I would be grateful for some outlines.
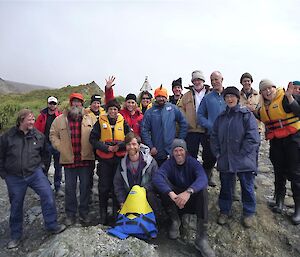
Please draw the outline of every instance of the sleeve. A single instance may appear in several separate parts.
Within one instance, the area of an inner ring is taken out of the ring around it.
[[[0,176],[3,180],[5,178],[7,174],[5,170],[5,154],[7,151],[7,145],[6,136],[5,134],[0,137]]]
[[[58,118],[55,118],[51,125],[49,134],[49,138],[52,145],[56,150],[60,151],[60,144],[61,142],[59,132],[59,124]]]
[[[90,134],[89,141],[91,144],[94,150],[98,150],[98,149],[104,152],[108,152],[108,145],[107,145],[103,142],[99,141],[101,134],[99,119],[94,125],[92,130]]]
[[[120,163],[116,171],[113,182],[114,186],[114,191],[117,199],[119,203],[124,203],[126,199],[127,195],[127,192],[124,186],[124,181],[121,174],[121,168]]]
[[[197,114],[198,124],[203,127],[210,131],[212,129],[212,125],[210,121],[208,119],[207,106],[206,101],[206,97],[205,95],[201,102],[198,109]]]
[[[114,94],[113,87],[112,87],[109,89],[106,88],[106,85],[105,88],[105,104],[107,104],[110,100],[114,99]]]
[[[45,136],[44,135],[40,135],[43,137],[41,138],[42,142],[41,156],[42,162],[42,168],[45,169],[45,163],[48,163],[49,162],[50,154],[47,148],[47,143],[45,139]]]
[[[291,103],[289,103],[287,98],[285,95],[282,102],[284,110],[288,113],[293,112],[296,116],[300,117],[300,97],[295,95],[293,95],[294,99],[295,100]]]
[[[43,117],[42,114],[39,114],[36,121],[35,120],[34,126],[37,130],[43,133],[42,125],[43,121],[42,122]]]
[[[166,194],[172,191],[172,190],[168,182],[169,172],[170,174],[171,168],[169,162],[170,161],[167,161],[163,163],[155,173],[152,180],[154,187],[162,194]]]
[[[258,150],[260,143],[260,138],[258,130],[258,128],[256,120],[254,116],[251,112],[249,112],[245,114],[244,113],[243,118],[245,133],[240,152],[242,156],[245,156]]]
[[[143,143],[147,145],[150,149],[154,147],[151,136],[151,131],[150,112],[149,110],[145,112],[144,117],[142,123],[141,131],[141,135]]]
[[[196,193],[206,188],[207,188],[208,182],[208,180],[204,170],[202,166],[195,158],[191,159],[191,168],[193,171],[195,178],[195,180],[190,186],[194,191]]]
[[[218,158],[220,155],[220,144],[218,134],[218,129],[220,125],[219,126],[220,119],[218,116],[216,120],[214,123],[210,137],[210,144],[211,150],[214,156],[218,159]]]
[[[149,180],[144,186],[146,190],[153,191],[153,186],[152,179],[156,172],[157,172],[158,166],[156,161],[153,157],[151,165],[147,171],[148,173],[149,171]]]
[[[176,115],[176,121],[177,121],[179,125],[179,129],[178,138],[183,139],[185,139],[187,134],[188,128],[188,124],[183,114],[177,106],[175,106],[176,108],[175,107]]]

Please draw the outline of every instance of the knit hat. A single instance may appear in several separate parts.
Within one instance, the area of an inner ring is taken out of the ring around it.
[[[95,101],[102,103],[101,102],[101,96],[99,94],[95,94],[91,96],[91,104]]]
[[[300,86],[300,81],[293,81],[293,85],[298,86]]]
[[[242,84],[243,79],[246,78],[250,79],[252,84],[253,80],[253,79],[250,73],[247,72],[243,74],[242,75],[240,79],[240,83]]]
[[[262,91],[268,87],[271,86],[276,88],[275,84],[270,80],[268,79],[264,79],[260,81],[259,86],[259,91]]]
[[[70,103],[71,103],[74,98],[81,100],[83,102],[84,102],[84,98],[82,94],[78,93],[72,93],[72,95],[71,93],[69,97]]]
[[[50,96],[49,98],[48,96],[47,103],[55,102],[57,104],[58,103],[58,99],[56,97],[52,96]]]
[[[111,107],[116,107],[119,111],[121,108],[121,107],[117,100],[115,98],[111,100],[106,104],[106,110],[110,109],[108,108]]]
[[[180,147],[184,149],[186,152],[187,150],[187,146],[185,140],[181,139],[175,138],[173,142],[172,143],[171,147],[172,153],[173,151],[176,147]]]
[[[173,81],[172,84],[172,89],[176,86],[177,86],[181,87],[182,90],[182,79],[181,77],[178,79]]]
[[[240,98],[240,93],[239,91],[236,87],[232,86],[228,86],[230,87],[225,88],[223,92],[223,97],[225,98],[226,95],[229,94],[235,95],[239,100]]]
[[[125,101],[130,100],[134,100],[136,103],[137,98],[135,94],[130,93],[126,96]]]
[[[161,86],[155,90],[154,95],[155,99],[157,96],[162,96],[166,98],[168,98],[168,96],[167,89],[163,88],[161,84]]]
[[[196,79],[200,79],[204,81],[202,82],[205,82],[205,78],[202,71],[198,70],[196,70],[192,72],[192,77],[191,82],[192,82]]]

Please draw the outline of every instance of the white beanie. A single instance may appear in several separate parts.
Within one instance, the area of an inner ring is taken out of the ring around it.
[[[192,77],[191,82],[192,82],[196,79],[200,79],[204,81],[202,82],[205,82],[205,78],[202,71],[198,70],[196,70],[192,72]]]
[[[266,88],[272,86],[270,87],[274,87],[276,88],[275,84],[270,80],[268,79],[264,79],[260,81],[259,86],[259,91],[262,91],[266,89]]]

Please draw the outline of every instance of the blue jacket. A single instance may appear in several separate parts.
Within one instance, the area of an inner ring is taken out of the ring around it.
[[[233,173],[250,171],[257,172],[257,156],[260,143],[260,138],[256,120],[253,114],[245,107],[240,107],[239,104],[232,108],[227,107],[225,111],[219,115],[214,124],[210,139],[211,149],[217,160],[217,169],[222,172],[231,172]]]
[[[203,127],[206,128],[208,134],[211,134],[212,127],[214,122],[220,113],[221,113],[225,110],[226,106],[224,99],[222,94],[220,94],[213,90],[213,91],[208,94],[205,95],[202,100],[198,109],[197,116],[198,120],[198,124]]]
[[[147,110],[144,115],[141,131],[141,135],[143,143],[147,145],[150,149],[156,147],[158,154],[154,157],[159,160],[167,158],[167,155],[170,155],[171,151],[171,145],[176,136],[176,122],[179,126],[179,131],[178,138],[185,139],[187,132],[188,125],[184,116],[181,112],[178,107],[170,103],[167,103],[162,107],[157,104],[154,104],[153,107]]]
[[[207,187],[208,180],[203,168],[199,162],[196,159],[187,154],[185,163],[182,165],[177,165],[176,161],[175,161],[174,157],[165,161],[154,175],[152,179],[152,182],[159,192],[163,194],[171,192],[175,188],[185,189],[192,188],[195,193],[200,191]]]

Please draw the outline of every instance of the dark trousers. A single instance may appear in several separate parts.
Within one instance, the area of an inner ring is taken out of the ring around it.
[[[216,158],[214,156],[211,151],[210,144],[210,136],[206,134],[202,133],[195,132],[192,132],[188,133],[186,138],[187,148],[190,155],[197,159],[199,148],[200,142],[201,144],[203,149],[202,154],[203,168],[207,170],[209,170],[213,168],[216,162]]]
[[[116,171],[116,170],[120,162],[120,158],[116,157],[113,157],[113,158],[105,160],[105,159],[100,160],[97,166],[97,173],[99,177],[98,185],[99,197],[99,205],[100,209],[107,210],[109,196],[110,192],[112,193],[114,202],[117,203],[116,199],[114,195],[113,181]]]
[[[5,180],[6,182],[11,206],[10,215],[10,219],[9,221],[10,225],[11,239],[20,239],[22,235],[23,227],[23,208],[24,198],[28,187],[32,188],[35,192],[39,195],[46,229],[51,230],[55,229],[57,226],[57,215],[55,201],[52,190],[47,178],[40,167],[31,175],[26,177],[22,177],[11,175],[6,176]]]
[[[243,215],[246,217],[255,214],[256,206],[256,200],[254,190],[254,174],[251,172],[241,172],[237,174],[240,182],[242,195]],[[227,215],[231,214],[231,210],[233,199],[234,188],[236,181],[236,174],[232,173],[220,172],[220,176],[221,186],[219,197],[219,204],[220,212]]]
[[[272,163],[274,168],[275,180],[275,195],[284,196],[286,192],[286,179],[291,180],[291,187],[293,194],[293,198],[300,198],[300,146],[299,139],[292,135],[288,137],[279,139],[275,138],[270,141],[270,159]]]
[[[59,162],[60,157],[60,153],[55,149],[53,147],[50,143],[47,143],[47,147],[48,157],[49,157],[46,163],[44,163],[45,167],[45,175],[48,176],[48,172],[51,164],[52,155],[53,156],[54,164],[54,170],[55,168],[54,177],[54,186],[56,191],[60,189],[62,177],[62,167]]]
[[[76,168],[65,168],[65,211],[67,216],[71,217],[75,217],[77,212],[77,207],[79,210],[79,214],[82,218],[87,215],[89,210],[88,207],[89,195],[90,171],[90,167],[78,167]],[[80,199],[79,208],[78,207],[76,191],[77,187],[77,179],[78,177],[80,182],[79,186],[80,194],[79,201]]]
[[[192,194],[190,198],[183,209],[179,209],[177,205],[172,201],[168,194],[161,194],[160,197],[161,195],[162,205],[168,214],[168,210],[176,208],[179,215],[186,214],[184,213],[192,214],[196,214],[198,220],[199,219],[204,220],[204,222],[207,222],[208,218],[208,196],[207,189],[204,189],[196,193]],[[186,190],[187,189],[181,189],[172,187],[173,191],[177,194],[178,194]]]

